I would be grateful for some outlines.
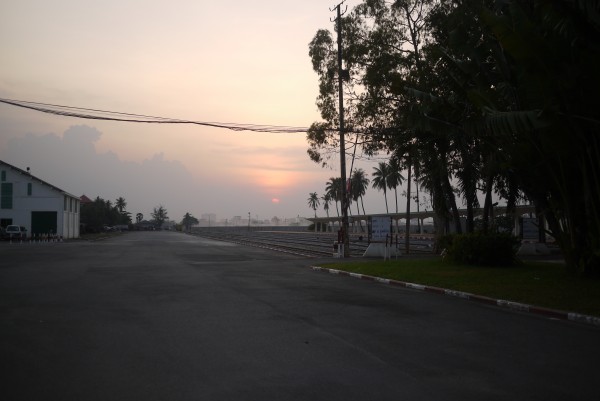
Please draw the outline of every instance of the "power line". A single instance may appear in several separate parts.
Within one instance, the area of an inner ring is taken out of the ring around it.
[[[0,98],[0,103],[6,104],[49,114],[87,119],[110,121],[138,123],[161,124],[188,124],[227,129],[235,131],[248,131],[270,133],[306,133],[309,129],[305,127],[265,125],[231,123],[209,122],[168,118],[148,115],[129,113],[60,105],[28,101]]]

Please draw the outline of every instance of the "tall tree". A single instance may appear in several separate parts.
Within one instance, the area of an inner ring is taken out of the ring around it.
[[[317,216],[316,211],[320,204],[319,196],[318,196],[316,192],[313,192],[309,194],[309,198],[307,199],[308,205],[310,208],[314,210],[315,219]]]
[[[338,202],[341,201],[341,177],[332,177],[327,181],[325,191],[335,203],[336,207],[337,216],[339,217],[340,215],[338,206]]]
[[[398,213],[398,203],[397,188],[403,184],[404,178],[401,172],[401,167],[398,157],[392,157],[388,164],[388,173],[386,179],[386,184],[388,188],[394,190],[395,198],[395,212]]]
[[[181,222],[181,226],[185,227],[186,231],[190,232],[193,225],[199,224],[199,220],[192,215],[188,212],[186,212]]]
[[[120,197],[115,200],[115,205],[121,214],[122,213],[125,211],[127,204],[126,200],[122,197]]]
[[[485,126],[499,141],[506,153],[509,166],[515,173],[521,187],[529,199],[533,200],[547,220],[553,236],[563,250],[567,264],[572,271],[592,275],[600,275],[600,151],[600,120],[598,116],[598,94],[600,90],[600,26],[597,2],[579,1],[541,2],[524,2],[510,1],[501,10],[485,9],[481,11],[482,19],[493,34],[503,52],[495,54],[494,63],[497,67],[507,66],[512,74],[500,75],[502,87],[510,87],[512,96],[503,95],[499,88],[478,87],[478,95],[492,93],[486,97],[493,99],[485,104],[474,103],[484,111]]]
[[[321,199],[323,202],[323,207],[326,212],[328,219],[329,217],[329,206],[331,202],[331,197],[329,193],[325,193],[321,198]]]
[[[164,223],[168,218],[167,210],[166,209],[163,205],[159,205],[158,207],[154,207],[153,212],[151,213],[154,223],[157,228],[161,228]]]
[[[358,209],[358,200],[360,199],[361,204],[363,212],[363,215],[366,215],[363,198],[369,185],[370,181],[367,177],[367,175],[362,168],[358,168],[353,171],[351,178],[351,192],[352,196],[357,203],[357,211]],[[360,211],[357,213],[360,214]]]
[[[597,94],[600,90],[600,20],[596,1],[562,1],[510,0],[499,2],[488,0],[400,0],[389,2],[382,0],[364,0],[344,18],[345,64],[350,78],[345,85],[351,130],[360,131],[364,138],[361,145],[366,154],[381,152],[410,155],[410,165],[419,167],[418,181],[431,195],[434,209],[446,228],[453,221],[458,233],[461,229],[454,183],[467,208],[467,230],[471,231],[480,188],[484,189],[486,201],[484,205],[489,217],[492,190],[504,195],[511,210],[520,192],[530,199],[547,219],[550,231],[561,247],[570,270],[587,274],[600,274],[600,148]],[[320,30],[310,45],[310,57],[320,82],[318,103],[324,123],[314,123],[308,135],[311,159],[322,162],[322,156],[338,146],[335,134],[337,116],[334,44],[329,31]],[[411,145],[411,153],[403,150],[406,145]]]
[[[81,206],[80,215],[81,222],[87,231],[92,232],[102,231],[106,227],[111,227],[117,225],[129,223],[129,215],[125,213],[120,213],[118,209],[112,205],[111,201],[105,200],[98,196],[92,203],[86,204]]]
[[[387,180],[389,168],[387,162],[379,162],[378,166],[374,168],[372,184],[372,187],[378,190],[383,190],[384,194],[386,209],[386,213],[390,214],[389,213],[387,198]]]

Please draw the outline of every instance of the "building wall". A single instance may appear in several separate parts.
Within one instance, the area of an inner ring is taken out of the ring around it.
[[[8,196],[6,192],[7,186],[0,187],[0,196],[4,201],[0,206],[0,219],[11,219],[13,224],[26,227],[28,235],[32,235],[32,212],[56,212],[57,219],[56,224],[56,233],[64,238],[79,238],[79,213],[80,207],[78,198],[65,193],[49,185],[26,173],[13,169],[6,165],[0,163],[0,184],[12,184],[12,202],[7,201]]]
[[[64,194],[63,203],[63,225],[62,230],[63,234],[63,238],[78,238],[80,233],[79,231],[80,227],[80,203],[79,199],[65,195]]]

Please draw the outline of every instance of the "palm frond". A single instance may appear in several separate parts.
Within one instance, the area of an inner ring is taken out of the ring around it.
[[[545,128],[551,125],[550,121],[542,117],[542,112],[538,110],[510,111],[508,112],[486,109],[486,112],[482,120],[483,126],[493,134],[499,136],[511,136],[536,130]]]

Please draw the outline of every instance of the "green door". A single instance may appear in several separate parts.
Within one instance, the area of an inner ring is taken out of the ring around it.
[[[31,231],[30,235],[41,234],[50,234],[48,233],[57,234],[57,212],[32,212],[31,219],[32,222],[31,227]]]

